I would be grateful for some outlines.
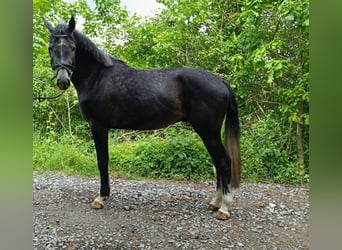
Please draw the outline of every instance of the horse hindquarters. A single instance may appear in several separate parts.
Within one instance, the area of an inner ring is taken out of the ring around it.
[[[201,138],[209,153],[215,166],[217,179],[217,194],[210,204],[209,209],[217,211],[216,218],[225,220],[229,218],[228,205],[232,200],[232,196],[229,189],[232,175],[231,168],[231,160],[230,156],[227,152],[228,148],[226,149],[221,140],[221,129],[225,115],[228,118],[227,112],[231,103],[230,98],[234,98],[225,84],[222,79],[205,72],[199,71],[191,71],[192,75],[187,75],[187,77],[181,77],[183,81],[183,96],[186,118],[190,123]],[[232,136],[228,134],[227,141],[230,141]],[[226,131],[232,131],[226,128]]]

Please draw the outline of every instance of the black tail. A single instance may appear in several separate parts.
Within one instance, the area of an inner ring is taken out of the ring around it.
[[[226,116],[225,127],[225,137],[224,142],[227,152],[231,159],[231,173],[230,188],[238,188],[240,183],[241,160],[240,155],[240,131],[238,115],[237,103],[233,92],[229,85],[227,85],[229,90],[229,102]]]

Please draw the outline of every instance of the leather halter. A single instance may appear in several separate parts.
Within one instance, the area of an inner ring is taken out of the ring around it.
[[[56,73],[54,77],[52,79],[56,78],[59,71],[59,70],[64,69],[68,72],[69,76],[71,77],[72,74],[75,69],[75,66],[73,65],[57,63],[57,64],[52,65],[52,68],[55,72],[56,70]],[[64,35],[60,34],[62,35],[52,35],[52,37],[69,37],[73,40],[71,35]]]

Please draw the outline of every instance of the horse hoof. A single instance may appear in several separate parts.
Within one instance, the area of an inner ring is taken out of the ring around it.
[[[208,208],[207,209],[211,211],[215,211],[215,212],[219,210],[219,207],[215,206],[216,205],[209,204]]]
[[[103,209],[104,207],[104,203],[108,198],[109,197],[102,196],[98,196],[98,198],[97,196],[91,204],[91,208],[94,209]]]
[[[103,209],[104,205],[104,204],[97,201],[93,201],[91,204],[91,208],[94,209]]]
[[[217,211],[216,215],[215,213],[215,218],[219,220],[228,220],[230,216],[228,212],[228,214],[221,211]]]

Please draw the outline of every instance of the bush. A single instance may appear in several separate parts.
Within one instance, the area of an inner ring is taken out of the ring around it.
[[[118,130],[111,132],[109,138],[109,154],[110,158],[109,171],[113,174],[131,177],[162,178],[180,180],[190,179],[197,180],[215,179],[215,170],[211,159],[205,147],[197,134],[184,124],[181,123],[168,128],[155,131],[145,132]],[[251,116],[245,116],[241,118],[241,134],[242,182],[269,182],[293,184],[301,184],[309,181],[309,173],[302,173],[297,164],[296,149],[290,146],[295,145],[293,131],[285,124],[281,124],[274,113],[270,113],[261,118],[256,119]],[[41,134],[35,130],[33,145],[33,161],[34,169],[38,171],[61,171],[71,174],[79,174],[87,176],[98,176],[95,148],[89,132],[86,137],[72,136],[66,133],[62,134],[52,131]]]
[[[179,129],[171,128],[167,130],[163,130],[148,134],[140,139],[133,142],[124,142],[116,145],[111,148],[111,164],[115,171],[131,177],[140,177],[176,179],[176,180],[193,179],[204,180],[214,177],[213,165],[209,155],[199,137],[193,132],[186,129]]]
[[[242,170],[242,178],[248,182],[258,182],[256,181],[283,183],[294,184],[301,184],[304,182],[308,182],[308,173],[301,173],[297,164],[296,153],[296,148],[292,148],[291,145],[296,145],[295,138],[291,129],[284,124],[281,124],[275,115],[272,112],[265,115],[262,119],[254,120],[250,117],[244,117],[244,122],[250,124],[247,126],[243,126],[241,138]]]
[[[37,133],[35,133],[33,143],[33,169],[37,171],[61,171],[68,174],[75,174],[87,176],[91,176],[98,175],[95,152],[92,143],[87,142],[65,135],[43,137]]]

